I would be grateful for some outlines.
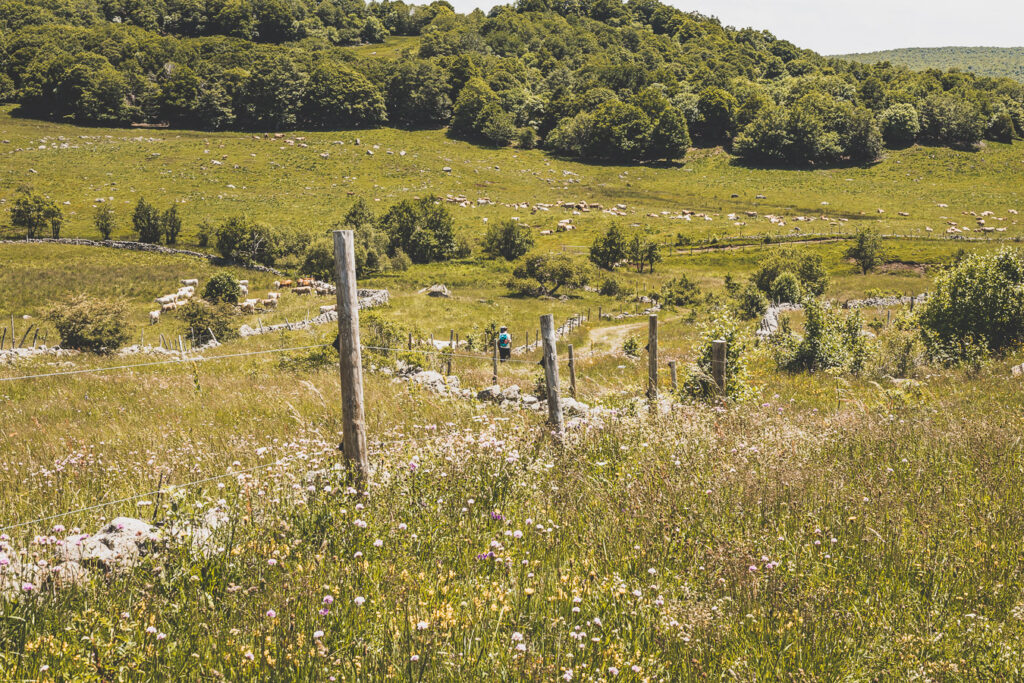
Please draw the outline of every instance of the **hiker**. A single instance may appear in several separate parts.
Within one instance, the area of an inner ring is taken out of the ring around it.
[[[501,326],[498,338],[498,344],[499,354],[501,362],[505,362],[511,358],[511,345],[512,343],[511,336],[507,331],[507,326]]]

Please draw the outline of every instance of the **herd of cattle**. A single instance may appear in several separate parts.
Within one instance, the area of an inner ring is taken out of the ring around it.
[[[237,305],[239,312],[252,313],[276,308],[282,292],[280,290],[288,288],[296,295],[309,295],[326,296],[335,295],[335,285],[311,278],[275,280],[273,286],[277,291],[268,291],[266,298],[249,298],[249,280],[237,280],[240,299]],[[199,282],[197,278],[181,279],[179,289],[174,293],[155,298],[156,303],[160,304],[160,308],[149,312],[150,324],[158,323],[162,313],[173,311],[191,301],[195,296]],[[336,305],[320,306],[320,313],[336,310]]]

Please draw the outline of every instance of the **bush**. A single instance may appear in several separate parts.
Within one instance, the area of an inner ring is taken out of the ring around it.
[[[868,228],[860,228],[857,232],[853,243],[845,252],[846,257],[853,260],[861,270],[862,274],[866,274],[883,261],[885,257],[883,244],[881,237],[876,230]]]
[[[274,264],[280,250],[278,236],[267,226],[254,223],[244,216],[238,216],[227,219],[216,228],[216,248],[219,254],[227,260],[247,265],[258,264],[270,266]]]
[[[237,336],[232,324],[234,309],[227,303],[212,304],[206,301],[191,301],[179,310],[179,316],[187,326],[187,332],[198,346],[212,341],[211,330],[217,341],[222,342]]]
[[[811,299],[804,304],[806,318],[804,336],[797,341],[786,332],[778,333],[773,340],[778,367],[791,371],[815,371],[840,368],[857,374],[864,366],[867,356],[867,341],[862,332],[862,321],[858,311],[843,320],[833,309],[823,307],[817,300]]]
[[[135,207],[132,218],[133,230],[139,242],[155,244],[160,242],[162,231],[161,217],[156,208],[140,198]]]
[[[879,115],[879,121],[883,137],[888,146],[896,148],[905,147],[911,145],[915,142],[920,131],[920,123],[917,110],[911,104],[899,103],[888,108]]]
[[[589,252],[590,261],[600,268],[607,270],[613,270],[617,264],[626,257],[627,240],[617,225],[613,223],[604,234],[595,238]]]
[[[768,296],[772,296],[772,285],[782,272],[789,271],[798,278],[802,295],[820,296],[828,286],[828,277],[820,256],[799,251],[792,248],[782,248],[768,255],[760,261],[756,270],[751,279],[758,288]]]
[[[197,228],[197,236],[198,246],[202,248],[208,247],[211,236],[215,233],[215,228],[211,225],[209,221],[204,219],[204,220],[200,222]]]
[[[772,300],[782,303],[799,303],[802,299],[800,282],[797,276],[790,271],[784,271],[775,278],[771,285],[769,294]]]
[[[94,224],[100,234],[102,240],[109,240],[115,226],[115,214],[113,209],[107,204],[103,204],[98,206],[94,214]]]
[[[623,291],[622,284],[615,277],[607,277],[602,282],[599,289],[599,293],[604,296],[617,297],[621,295]]]
[[[203,291],[203,298],[209,302],[214,303],[218,303],[237,304],[241,296],[241,289],[236,279],[231,275],[225,272],[214,274],[207,283]]]
[[[754,395],[749,383],[748,359],[750,346],[750,339],[739,324],[728,316],[721,316],[702,326],[699,344],[697,348],[697,361],[682,386],[682,393],[692,398],[711,400],[721,395],[713,379],[712,364],[713,344],[714,340],[724,340],[726,344],[726,372],[725,395],[732,400],[742,400]]]
[[[517,221],[504,220],[489,225],[482,244],[483,252],[491,258],[502,258],[508,261],[513,261],[523,256],[530,251],[534,245],[534,237],[529,227]]]
[[[672,279],[663,285],[659,294],[661,306],[692,306],[698,303],[701,294],[698,286],[683,273],[678,278]]]
[[[920,335],[918,331],[897,324],[895,328],[880,337],[876,351],[873,355],[871,366],[872,374],[888,377],[899,378],[912,378],[918,375],[921,367],[925,364],[927,352]]]
[[[397,249],[390,259],[391,268],[396,271],[403,272],[408,270],[411,266],[412,262],[408,255],[403,250]]]
[[[936,278],[934,292],[919,310],[919,321],[931,355],[947,363],[966,361],[981,347],[991,352],[999,352],[1013,347],[1024,341],[1024,258],[1019,250],[1004,250],[998,253],[986,255],[969,254]]]
[[[169,245],[176,243],[182,228],[182,223],[176,206],[172,205],[171,207],[161,214],[160,219],[161,231],[164,237],[165,243]]]
[[[110,353],[121,347],[129,339],[128,311],[127,306],[121,302],[99,300],[85,295],[81,295],[65,303],[54,306],[46,314],[46,318],[56,327],[63,348],[102,353]]]
[[[513,270],[513,277],[509,284],[510,288],[521,293],[529,295],[545,294],[552,297],[560,288],[572,290],[584,287],[589,281],[590,274],[586,265],[578,262],[564,254],[555,254],[535,253],[525,257]]]
[[[332,282],[334,278],[334,265],[333,242],[328,238],[318,238],[309,244],[305,252],[303,260],[299,270],[302,275],[326,282]],[[357,274],[359,269],[357,265]]]
[[[769,302],[765,294],[752,282],[743,288],[738,296],[738,300],[737,307],[742,318],[747,320],[759,317],[765,313],[769,306]]]
[[[623,345],[623,350],[626,355],[632,357],[638,357],[641,348],[639,339],[635,336],[630,336],[625,341]]]

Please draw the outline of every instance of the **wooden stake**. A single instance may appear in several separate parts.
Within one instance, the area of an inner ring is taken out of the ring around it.
[[[371,475],[367,452],[363,398],[363,389],[354,240],[353,232],[349,230],[333,230],[338,323],[340,383],[341,384],[343,437],[342,452],[358,483],[365,484]]]
[[[572,398],[576,399],[576,378],[574,356],[574,348],[572,344],[569,344],[567,348],[568,350],[568,365],[570,377],[570,394]]]
[[[6,339],[7,332],[7,328],[5,326],[0,333],[0,350],[3,350]]]
[[[11,339],[12,347],[11,345],[12,350],[17,348],[16,343],[16,336],[15,327],[14,316],[12,313],[11,318]]]
[[[726,371],[727,345],[726,340],[713,340],[712,353],[712,376],[720,394],[724,396],[726,391]]]
[[[671,387],[674,394],[678,391],[677,374],[676,361],[671,361],[667,364],[669,365],[671,381]]]
[[[548,421],[560,433],[564,430],[563,419],[559,388],[559,371],[557,362],[556,331],[552,314],[547,314],[540,317],[543,340],[543,361],[547,391]]]
[[[648,398],[652,401],[656,401],[658,397],[658,317],[656,313],[649,315],[649,330],[648,353],[649,358],[648,369]]]
[[[410,352],[413,348],[413,336],[411,332],[408,335],[408,349]]]
[[[499,346],[498,339],[495,337],[492,354],[492,385],[498,385],[498,362]]]

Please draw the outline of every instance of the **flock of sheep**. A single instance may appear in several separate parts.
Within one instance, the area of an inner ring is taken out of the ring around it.
[[[194,298],[199,282],[197,278],[180,280],[181,287],[174,293],[158,297],[154,300],[161,305],[160,309],[149,311],[150,324],[158,323],[162,313],[175,310]],[[298,295],[309,295],[326,296],[335,295],[335,285],[310,278],[300,278],[296,280],[286,279],[273,282],[273,286],[278,290],[290,287],[292,292]],[[269,291],[266,298],[249,298],[249,280],[237,280],[240,297],[238,308],[242,313],[254,313],[258,310],[268,310],[276,308],[281,295],[281,291]],[[336,305],[320,306],[320,313],[336,310]]]

